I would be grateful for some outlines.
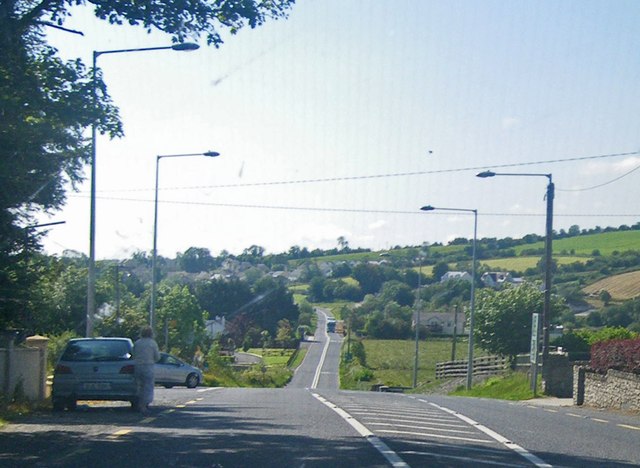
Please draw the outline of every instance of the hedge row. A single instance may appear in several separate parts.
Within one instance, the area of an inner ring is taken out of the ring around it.
[[[637,339],[615,340],[596,343],[591,347],[591,368],[600,372],[605,372],[610,369],[640,374],[640,338]]]

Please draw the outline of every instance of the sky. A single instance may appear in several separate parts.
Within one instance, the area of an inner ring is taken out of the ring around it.
[[[236,254],[253,245],[263,246],[268,254],[286,251],[292,246],[329,249],[343,236],[351,247],[379,249],[473,237],[473,214],[464,212],[420,211],[422,205],[478,211],[478,237],[520,237],[531,232],[544,236],[546,176],[476,178],[479,171],[552,175],[556,190],[553,226],[556,231],[575,225],[585,228],[632,225],[640,221],[640,86],[640,33],[637,27],[640,1],[552,1],[306,0],[294,5],[288,18],[223,36],[226,41],[218,50],[195,38],[202,48],[192,52],[160,51],[101,55],[97,61],[124,124],[124,138],[97,137],[96,258],[121,259],[152,248],[156,156],[217,151],[220,157],[163,158],[159,164],[158,254],[171,258],[191,247],[207,248],[215,256],[223,250]],[[90,9],[79,6],[65,26],[82,31],[84,36],[49,30],[49,40],[65,59],[81,58],[90,67],[92,51],[171,45],[169,36],[127,26],[112,26],[93,18]],[[89,254],[89,182],[69,192],[67,205],[59,212],[39,217],[39,222],[65,221],[50,228],[43,242],[46,253],[61,254],[67,249]]]

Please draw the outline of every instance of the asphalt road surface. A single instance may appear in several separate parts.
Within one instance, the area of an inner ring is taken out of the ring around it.
[[[131,412],[128,403],[84,402],[73,412],[41,412],[30,415],[0,431],[0,466],[166,467],[384,467],[570,466],[575,467],[620,467],[640,465],[640,416],[565,406],[534,405],[527,403],[426,395],[338,391],[338,358],[342,337],[324,332],[324,313],[320,309],[318,333],[308,345],[305,360],[286,389],[186,388],[156,389],[156,399],[149,415]]]

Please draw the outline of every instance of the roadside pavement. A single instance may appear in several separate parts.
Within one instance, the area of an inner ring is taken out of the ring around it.
[[[535,406],[560,407],[573,406],[573,398],[543,397],[539,397],[528,400],[521,400],[520,402],[523,404]]]

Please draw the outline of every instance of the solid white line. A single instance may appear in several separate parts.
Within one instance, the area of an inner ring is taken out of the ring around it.
[[[431,405],[457,417],[480,430],[481,431],[506,447],[514,451],[524,458],[538,467],[543,468],[552,468],[552,465],[548,464],[538,457],[494,431],[465,416],[454,411],[431,402],[426,402]]]
[[[324,330],[324,335],[326,339],[322,354],[318,365],[310,388],[313,389],[317,388],[321,372],[327,353],[330,342],[330,338],[326,331],[326,326]],[[321,309],[320,311],[325,317],[325,322],[327,317],[327,316]]]
[[[312,393],[315,398],[338,414],[362,436],[366,438],[368,442],[376,448],[393,467],[402,468],[409,468],[409,465],[405,462],[381,440],[377,437],[366,427],[341,408],[327,400],[318,394]]]

